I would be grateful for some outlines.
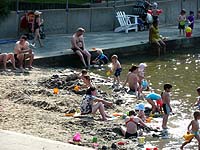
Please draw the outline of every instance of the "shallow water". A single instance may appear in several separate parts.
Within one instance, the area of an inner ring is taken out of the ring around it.
[[[172,54],[159,58],[154,57],[150,56],[141,56],[129,58],[125,60],[120,60],[122,65],[123,69],[121,76],[121,81],[124,81],[127,73],[132,64],[138,65],[138,64],[143,62],[147,64],[147,68],[145,70],[145,78],[149,81],[150,85],[158,94],[162,92],[164,83],[171,83],[173,86],[171,101],[172,107],[174,114],[169,117],[168,124],[170,128],[169,131],[170,135],[170,139],[165,139],[147,138],[147,144],[151,144],[156,146],[160,149],[178,149],[183,141],[182,136],[186,133],[188,124],[192,118],[192,113],[194,112],[195,108],[192,106],[196,101],[197,94],[196,89],[200,85],[199,81],[200,63],[200,54],[197,52],[190,52],[183,54]],[[186,146],[186,149],[197,149],[197,142],[194,138],[192,143]],[[94,71],[100,74],[106,76],[106,68],[105,71]],[[161,124],[161,118],[158,123],[154,125],[156,126]]]

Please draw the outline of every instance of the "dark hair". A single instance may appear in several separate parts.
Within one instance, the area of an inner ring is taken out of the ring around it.
[[[172,85],[168,83],[164,84],[164,90],[172,88]]]
[[[84,69],[80,72],[83,74],[87,74],[88,71],[85,69]]]
[[[84,75],[83,78],[87,79],[85,80],[90,80],[90,76],[89,75]]]
[[[155,19],[153,22],[153,24],[158,24],[158,19]]]
[[[132,116],[136,116],[136,114],[134,110],[129,111],[129,114],[127,115],[131,116],[134,115]]]
[[[199,91],[200,93],[200,87],[199,87],[196,89],[198,93]]]
[[[195,120],[197,120],[197,117],[200,116],[200,112],[199,111],[195,111],[193,114]]]
[[[86,95],[91,95],[92,93],[91,92],[96,90],[96,88],[94,87],[90,87],[88,90],[87,88]]]
[[[131,72],[135,71],[138,67],[134,65],[128,70]]]
[[[25,35],[23,35],[19,38],[26,40],[27,40],[27,36]]]
[[[195,13],[192,11],[190,11],[190,15],[193,15]]]
[[[183,9],[182,8],[181,13],[186,13],[186,11],[187,10]]]

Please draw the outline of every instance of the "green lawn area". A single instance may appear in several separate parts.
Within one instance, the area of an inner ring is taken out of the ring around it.
[[[21,2],[25,2],[38,3],[64,3],[65,4],[67,0],[18,0]],[[83,4],[89,2],[91,2],[91,0],[68,0],[70,2],[68,3],[75,4]],[[10,0],[13,1],[17,1],[15,0]]]

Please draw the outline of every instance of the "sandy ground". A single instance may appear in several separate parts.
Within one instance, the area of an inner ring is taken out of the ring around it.
[[[117,142],[123,138],[119,133],[119,128],[120,124],[123,124],[123,119],[119,119],[105,122],[101,121],[98,114],[94,116],[90,115],[83,118],[66,117],[65,114],[70,111],[78,109],[82,99],[82,95],[76,94],[71,91],[66,90],[65,88],[74,77],[67,74],[72,74],[76,73],[70,70],[42,68],[34,68],[33,70],[25,73],[1,72],[0,79],[0,102],[1,106],[0,119],[0,129],[15,131],[28,134],[59,141],[66,142],[71,139],[76,132],[80,132],[82,141],[79,145],[89,146],[91,148],[93,136],[97,137],[99,147],[105,146],[110,147],[113,142]],[[115,105],[113,106],[115,107],[106,109],[110,114],[113,112],[124,112],[129,108],[123,104],[123,107]],[[114,102],[119,98],[117,94],[113,93],[110,95],[102,92],[105,98],[109,99]],[[97,81],[96,85],[102,86],[102,82],[107,81],[93,74],[93,79]],[[53,86],[60,86],[59,94],[53,94]],[[55,80],[57,75],[63,79]]]

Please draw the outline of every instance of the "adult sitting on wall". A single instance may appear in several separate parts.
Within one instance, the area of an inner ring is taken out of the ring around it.
[[[34,53],[33,53],[32,49],[29,48],[29,42],[27,41],[27,37],[24,35],[22,35],[19,40],[20,41],[17,41],[14,49],[14,53],[15,61],[19,64],[19,68],[22,69],[23,69],[23,65],[25,68],[25,60],[28,59],[29,59],[29,63],[28,68],[31,69],[32,69],[32,65],[34,57]]]
[[[14,54],[12,53],[0,53],[0,63],[3,63],[4,70],[6,71],[7,69],[7,64],[10,60],[11,62],[14,70],[18,69],[15,67],[15,63]]]
[[[154,20],[152,25],[151,26],[149,30],[149,41],[152,46],[156,45],[154,46],[156,46],[156,49],[157,51],[159,57],[162,49],[163,53],[167,52],[166,51],[166,45],[162,39],[159,33],[158,22],[158,20]]]
[[[78,28],[76,32],[73,35],[71,41],[72,48],[71,48],[80,58],[85,67],[89,69],[90,67],[91,54],[85,49],[85,46],[84,39],[83,35],[85,31],[83,28]],[[86,66],[86,63],[84,59],[84,55],[85,57],[86,55],[88,64]]]

